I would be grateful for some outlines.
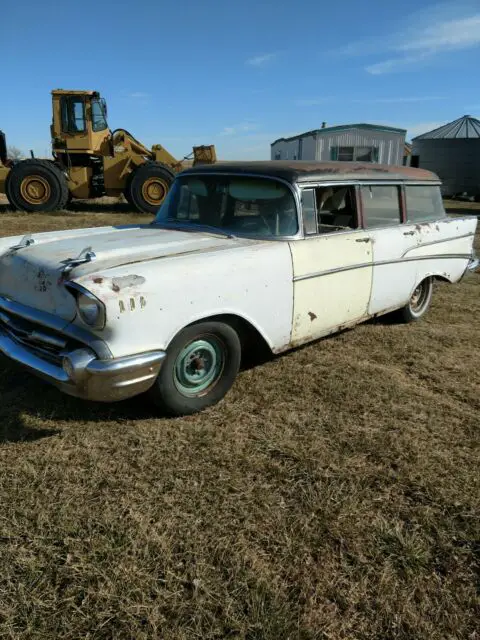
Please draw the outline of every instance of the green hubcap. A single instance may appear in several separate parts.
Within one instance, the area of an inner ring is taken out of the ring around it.
[[[196,340],[186,345],[180,353],[175,363],[174,376],[175,384],[179,392],[186,396],[191,397],[205,394],[218,380],[223,370],[225,361],[225,350],[221,342],[212,336],[207,339]]]

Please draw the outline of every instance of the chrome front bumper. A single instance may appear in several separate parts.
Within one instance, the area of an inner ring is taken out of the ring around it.
[[[153,384],[159,372],[166,353],[162,351],[157,351],[109,360],[100,360],[90,348],[81,348],[65,353],[62,367],[37,355],[11,337],[4,331],[0,329],[0,354],[21,365],[34,374],[52,384],[67,394],[89,400],[107,402],[123,400],[148,390]]]

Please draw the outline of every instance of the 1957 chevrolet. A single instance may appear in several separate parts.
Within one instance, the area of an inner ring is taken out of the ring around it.
[[[394,311],[402,322],[420,319],[429,307],[434,279],[458,282],[467,271],[479,268],[472,249],[477,218],[449,218],[444,212],[437,175],[418,169],[346,162],[316,163],[278,162],[222,163],[197,167],[180,173],[152,224],[50,232],[0,239],[0,352],[69,394],[92,400],[117,401],[147,391],[164,412],[177,415],[196,412],[219,401],[233,385],[244,352],[266,344],[272,353],[279,353],[382,314]]]

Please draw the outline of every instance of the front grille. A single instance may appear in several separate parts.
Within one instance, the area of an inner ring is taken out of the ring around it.
[[[43,327],[42,325],[15,315],[4,310],[0,310],[0,329],[6,333],[16,342],[21,344],[37,355],[55,364],[61,364],[62,359],[65,351],[77,348],[83,345],[51,329]]]

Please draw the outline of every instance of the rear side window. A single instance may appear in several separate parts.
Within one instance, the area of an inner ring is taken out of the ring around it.
[[[366,228],[375,228],[393,226],[397,225],[401,223],[400,190],[398,186],[385,186],[361,186],[361,193],[364,216],[364,224]]]
[[[438,219],[446,216],[443,205],[440,188],[437,186],[406,186],[405,188],[407,215],[407,222],[419,222]]]

